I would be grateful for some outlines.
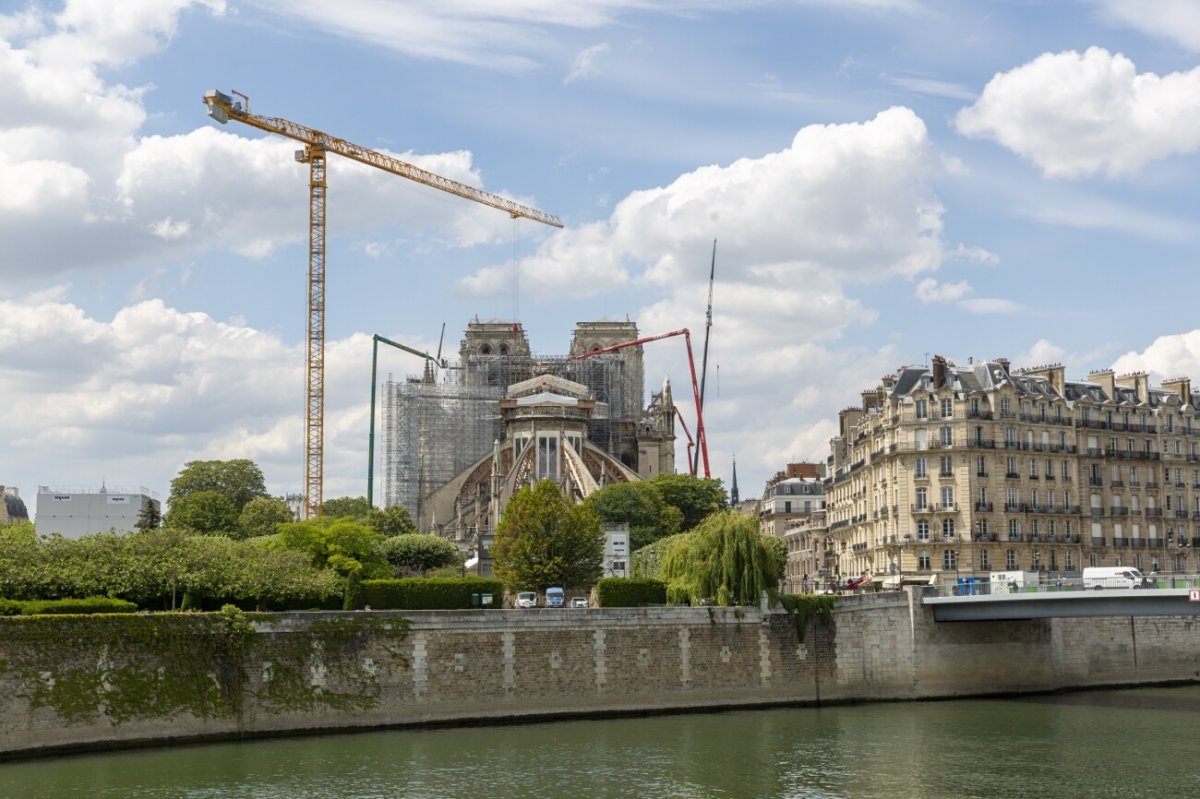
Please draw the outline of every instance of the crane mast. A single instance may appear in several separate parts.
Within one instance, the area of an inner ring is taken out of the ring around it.
[[[613,352],[626,348],[681,335],[684,337],[687,351],[691,380],[697,415],[697,426],[696,443],[702,458],[705,479],[710,477],[709,463],[703,419],[703,411],[696,373],[690,338],[690,332],[686,327],[678,330],[619,343],[571,356],[569,360],[579,360],[601,354]],[[689,456],[690,475],[696,476],[697,467]]]
[[[367,165],[508,213],[512,218],[526,218],[561,229],[562,222],[555,216],[427,171],[398,159],[280,117],[268,117],[250,113],[248,96],[234,91],[241,101],[216,90],[208,90],[203,97],[210,117],[223,124],[232,120],[304,143],[304,149],[296,152],[296,160],[310,166],[309,197],[309,273],[307,351],[305,518],[320,514],[323,503],[323,443],[326,225],[326,153],[334,153]]]

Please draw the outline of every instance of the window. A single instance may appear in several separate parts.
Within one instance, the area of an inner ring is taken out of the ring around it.
[[[929,524],[928,520],[922,519],[917,522],[917,536],[918,540],[928,540],[929,536]]]
[[[559,442],[556,436],[538,436],[538,445],[537,476],[539,480],[546,479],[557,480],[559,465],[558,446]]]
[[[1073,550],[1068,549],[1065,554],[1065,562],[1064,566],[1067,571],[1074,571]]]
[[[1018,540],[1020,537],[1020,521],[1016,519],[1010,519],[1008,523],[1009,536],[1010,540]]]
[[[939,429],[940,442],[942,446],[950,446],[953,441],[951,428],[947,426],[944,426]]]
[[[989,571],[991,567],[990,562],[989,551],[985,549],[979,551],[979,568],[984,571]]]
[[[955,520],[951,518],[947,518],[942,520],[942,533],[944,538],[953,538],[955,534]]]
[[[916,477],[927,477],[927,466],[925,457],[918,457],[915,462],[914,471]]]
[[[1063,480],[1070,480],[1070,468],[1069,461],[1063,460],[1061,463],[1061,475]]]
[[[987,536],[988,532],[988,523],[986,519],[979,519],[977,522],[977,529],[978,535],[982,538]]]
[[[1011,402],[1010,398],[1002,398],[1000,402],[1000,409],[1001,413],[1007,415],[1011,414]]]
[[[1066,436],[1065,432],[1058,432],[1058,446],[1059,450],[1065,450],[1067,445],[1066,444]]]
[[[931,562],[930,555],[928,550],[922,550],[918,552],[918,570],[923,571],[927,571],[931,570]]]
[[[927,405],[926,400],[922,399],[915,400],[915,418],[919,419],[923,419],[927,418]]]
[[[1098,555],[1095,553],[1089,553],[1088,558],[1089,562],[1089,566],[1093,567],[1097,567],[1099,564],[1098,559]]]
[[[1062,406],[1056,404],[1055,409],[1055,420],[1061,422],[1063,419]]]
[[[941,503],[943,509],[952,509],[954,505],[954,486],[941,486]]]
[[[1030,458],[1028,463],[1029,469],[1029,477],[1032,479],[1037,479],[1038,477],[1037,463],[1036,459]]]
[[[972,398],[970,401],[970,414],[977,417],[980,412],[980,404],[978,398]]]
[[[1047,458],[1044,462],[1045,474],[1046,478],[1050,479],[1054,478],[1053,461]]]
[[[917,509],[926,509],[928,506],[928,489],[924,487],[920,487],[916,489],[915,496],[915,504]]]
[[[1006,459],[1006,476],[1017,477],[1019,476],[1017,465],[1017,458],[1014,456],[1008,456]]]
[[[1007,495],[1006,510],[1015,510],[1019,506],[1020,500],[1020,496],[1019,489],[1011,487],[1007,489]]]
[[[1015,550],[1006,550],[1006,570],[1017,570],[1017,558]]]
[[[987,461],[986,456],[978,456],[977,461],[977,476],[987,476]]]
[[[953,475],[952,464],[952,457],[943,455],[939,459],[939,465],[940,467],[939,472],[940,476],[948,477]]]
[[[942,564],[943,570],[950,571],[957,569],[957,551],[952,549],[943,550],[943,562]]]
[[[791,513],[792,509],[792,504],[790,500],[784,502],[784,513]]]
[[[948,399],[942,399],[940,403],[940,414],[942,418],[952,418],[952,400]]]

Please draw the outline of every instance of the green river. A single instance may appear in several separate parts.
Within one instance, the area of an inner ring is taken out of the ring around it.
[[[1166,799],[1200,796],[1200,686],[1075,693],[1040,697],[765,710],[483,727],[378,732],[160,748],[0,764],[0,799],[76,797],[123,799],[342,799],[393,798],[550,799],[576,797],[657,797],[833,798],[1014,797],[1039,799],[1152,797]]]

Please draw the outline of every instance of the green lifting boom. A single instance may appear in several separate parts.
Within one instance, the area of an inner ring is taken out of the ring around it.
[[[370,425],[369,442],[367,499],[369,507],[373,507],[374,462],[375,440],[376,400],[378,346],[381,342],[401,350],[433,362],[435,366],[444,368],[445,364],[439,362],[438,358],[427,353],[419,351],[376,334],[373,338],[371,380]]]

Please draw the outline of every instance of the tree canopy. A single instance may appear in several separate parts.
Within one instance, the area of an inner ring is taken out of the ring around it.
[[[496,528],[493,548],[494,572],[511,589],[534,589],[542,591],[551,586],[577,587],[592,584],[602,573],[604,538],[599,518],[589,506],[572,504],[553,481],[544,480],[532,487],[523,487],[508,502],[503,517]]]
[[[684,474],[674,474],[662,473],[651,478],[648,482],[659,490],[666,503],[679,509],[682,515],[682,521],[679,529],[686,532],[700,524],[707,516],[728,506],[728,498],[720,479],[699,478]]]
[[[203,490],[186,494],[172,501],[165,519],[166,527],[208,534],[218,533],[233,537],[238,537],[238,513],[233,503],[221,492],[214,490]]]
[[[360,521],[364,519],[372,509],[365,496],[358,497],[341,497],[324,500],[322,515],[331,518],[352,518]]]
[[[759,531],[758,521],[753,517],[726,510],[709,516],[693,531],[673,542],[661,559],[660,574],[668,583],[669,595],[676,601],[685,597],[692,601],[709,601],[724,605],[756,605],[762,592],[774,590],[778,585],[783,569],[776,546]]]
[[[243,538],[250,538],[274,535],[278,530],[278,525],[294,521],[293,513],[285,501],[270,497],[257,497],[247,502],[238,519],[238,528]]]
[[[173,508],[180,499],[191,494],[204,491],[217,491],[232,503],[236,517],[251,499],[267,496],[262,471],[255,463],[247,459],[235,459],[226,461],[189,461],[172,481],[168,503],[169,508]]]
[[[441,536],[429,534],[403,534],[387,538],[377,546],[377,553],[391,565],[396,577],[424,576],[428,570],[462,563],[462,554],[454,544]]]
[[[680,531],[683,518],[682,511],[666,502],[660,489],[651,482],[625,482],[612,484],[593,493],[585,503],[594,510],[603,523],[625,523],[629,525],[631,550],[636,550]]]
[[[388,576],[389,569],[381,556],[375,551],[384,538],[381,534],[364,525],[344,519],[320,517],[303,521],[280,525],[276,545],[307,553],[316,569],[331,568],[344,577],[364,577]]]

